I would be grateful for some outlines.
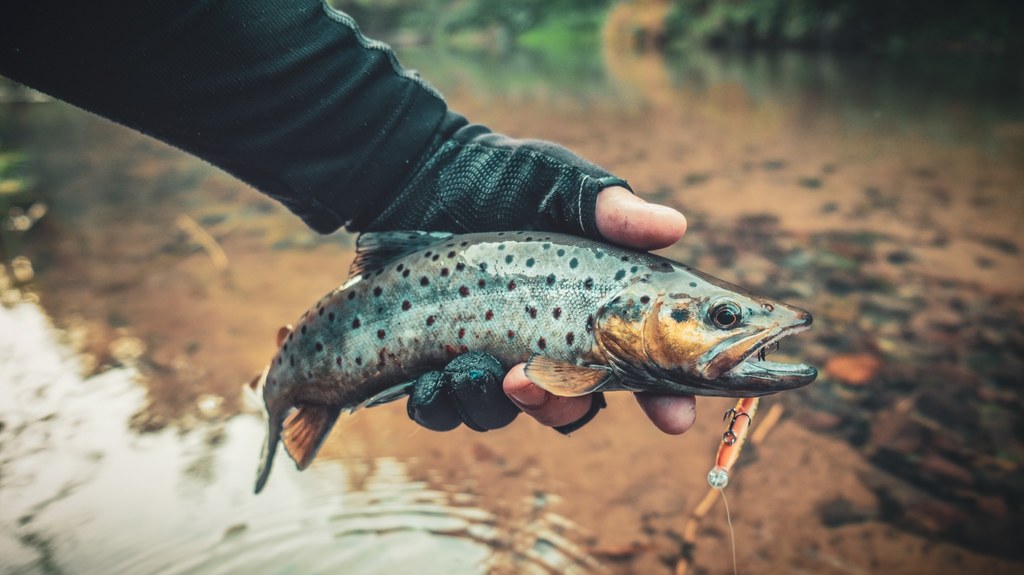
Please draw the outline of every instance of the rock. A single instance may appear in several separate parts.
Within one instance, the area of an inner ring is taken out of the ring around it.
[[[824,368],[830,376],[848,385],[857,386],[866,385],[872,381],[882,366],[882,361],[876,356],[869,354],[845,354],[834,356],[828,360]]]
[[[951,481],[964,485],[972,485],[974,482],[974,476],[969,470],[961,466],[938,454],[930,453],[922,458],[919,464],[921,469],[925,472],[933,475],[944,482]]]

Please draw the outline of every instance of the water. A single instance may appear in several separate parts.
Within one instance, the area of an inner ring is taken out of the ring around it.
[[[711,573],[732,569],[724,512],[712,509],[691,549],[680,542],[685,519],[702,496],[728,400],[700,400],[698,427],[680,439],[657,434],[625,394],[613,394],[597,421],[567,439],[524,419],[499,432],[431,434],[407,421],[401,404],[381,407],[342,420],[315,464],[303,474],[279,464],[264,495],[250,495],[263,427],[242,390],[273,352],[273,333],[340,281],[353,254],[351,237],[313,235],[275,204],[193,158],[57,103],[6,104],[2,109],[3,146],[27,152],[33,189],[50,210],[30,231],[4,235],[7,257],[27,255],[36,278],[19,289],[40,301],[12,303],[0,311],[0,390],[6,399],[0,404],[0,565],[16,573],[163,572],[392,572],[437,565],[438,572],[672,572],[681,561]],[[1021,420],[1024,205],[1024,83],[1019,72],[996,59],[889,61],[786,54],[752,57],[697,53],[667,57],[614,53],[565,59],[525,53],[484,58],[409,49],[399,55],[444,92],[453,108],[506,134],[554,139],[625,176],[640,193],[684,210],[691,222],[687,238],[667,253],[722,277],[780,296],[815,312],[815,329],[785,342],[781,352],[821,366],[822,379],[810,388],[767,400],[785,406],[784,421],[742,459],[729,486],[741,572],[1019,572]],[[225,250],[225,268],[196,242],[183,216],[207,230]]]

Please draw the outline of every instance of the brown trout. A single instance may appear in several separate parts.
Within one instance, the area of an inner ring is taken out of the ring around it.
[[[306,311],[293,328],[279,333],[278,351],[259,379],[270,423],[256,484],[257,493],[264,487],[280,440],[300,470],[308,467],[341,412],[400,398],[411,380],[470,350],[492,353],[506,369],[525,360],[528,379],[557,396],[574,396],[599,391],[622,390],[737,397],[760,396],[807,385],[818,375],[814,367],[765,360],[766,352],[783,337],[809,328],[813,319],[808,312],[755,294],[663,257],[568,235],[540,232],[505,232],[459,235],[412,232],[363,233],[349,280]]]

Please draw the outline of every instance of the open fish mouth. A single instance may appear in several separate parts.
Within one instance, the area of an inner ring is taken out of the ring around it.
[[[753,343],[740,358],[734,367],[721,376],[729,383],[729,387],[739,390],[740,388],[749,389],[751,396],[759,395],[801,387],[814,381],[818,373],[816,368],[802,363],[787,363],[769,360],[767,356],[779,347],[779,342],[784,338],[808,330],[810,326],[810,320],[804,323],[786,327],[768,335]]]

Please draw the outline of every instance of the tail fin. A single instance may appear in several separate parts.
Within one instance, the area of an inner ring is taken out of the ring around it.
[[[280,421],[272,417],[269,422],[269,425],[267,438],[261,450],[260,460],[254,492],[258,494],[263,490],[269,477],[273,462],[281,436],[282,427]]]

